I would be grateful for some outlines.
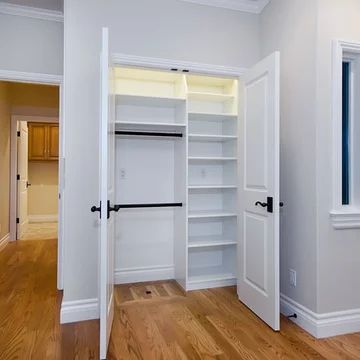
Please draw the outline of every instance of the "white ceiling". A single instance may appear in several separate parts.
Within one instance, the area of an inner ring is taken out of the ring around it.
[[[0,0],[0,3],[8,3],[16,5],[26,6],[55,11],[63,11],[63,0]]]
[[[183,1],[190,2],[203,5],[211,6],[247,12],[259,14],[271,0],[181,0]]]

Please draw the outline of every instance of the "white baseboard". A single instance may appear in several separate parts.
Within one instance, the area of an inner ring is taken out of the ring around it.
[[[61,305],[60,318],[60,323],[62,324],[83,321],[97,319],[99,319],[99,304],[97,298],[92,298],[94,299],[89,299],[73,301],[63,301]]]
[[[356,309],[320,314],[314,312],[291,299],[281,293],[280,304],[281,313],[286,316],[296,313],[297,318],[291,318],[291,320],[316,338],[323,338],[352,333],[360,332],[360,309]]]
[[[237,284],[237,279],[233,278],[235,279],[227,279],[199,281],[193,281],[188,283],[187,286],[186,290],[189,291],[205,289],[216,288],[222,287],[233,286]]]
[[[10,233],[6,234],[3,238],[0,239],[0,251],[3,250],[9,241],[10,239]]]
[[[119,269],[115,269],[114,280],[115,284],[120,284],[140,282],[152,281],[173,279],[175,278],[174,269],[174,265],[169,265],[165,266],[143,267],[131,268]]]
[[[58,214],[53,214],[49,215],[29,215],[28,218],[29,223],[41,223],[54,222],[58,222]]]

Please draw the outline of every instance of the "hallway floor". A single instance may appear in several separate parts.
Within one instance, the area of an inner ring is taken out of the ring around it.
[[[39,240],[56,239],[58,235],[57,236],[58,228],[58,223],[56,222],[48,222],[44,223],[29,223],[26,232],[21,236],[21,240]]]
[[[276,334],[236,299],[235,287],[190,292],[186,296],[174,281],[120,285],[115,288],[115,316],[109,348],[108,359],[141,359],[145,360],[206,359],[324,359],[331,360],[360,358],[360,334],[336,337],[324,340],[316,340],[283,317],[281,321],[281,332]],[[59,315],[62,293],[56,290],[56,240],[35,240],[10,243],[0,254],[0,360],[27,359],[98,360],[98,340],[99,324],[97,320],[73,324],[59,325]]]

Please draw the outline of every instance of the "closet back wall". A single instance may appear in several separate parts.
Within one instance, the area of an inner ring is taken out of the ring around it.
[[[97,298],[98,294],[97,271],[99,234],[97,217],[89,211],[91,206],[99,203],[98,163],[99,105],[100,92],[99,75],[99,56],[101,44],[101,26],[109,27],[111,52],[162,58],[174,59],[229,66],[248,67],[259,59],[258,15],[198,5],[177,0],[126,0],[122,1],[108,0],[105,6],[97,0],[81,0],[75,1],[65,0],[65,79],[66,155],[65,245],[64,302]]]

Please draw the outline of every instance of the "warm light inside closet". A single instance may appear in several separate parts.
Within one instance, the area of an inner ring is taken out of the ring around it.
[[[119,283],[175,278],[185,290],[205,288],[235,284],[237,273],[237,248],[238,120],[238,80],[234,79],[134,68],[117,67],[115,71],[116,123],[116,202],[123,204],[182,204],[178,206],[121,209],[116,218],[115,281]]]

